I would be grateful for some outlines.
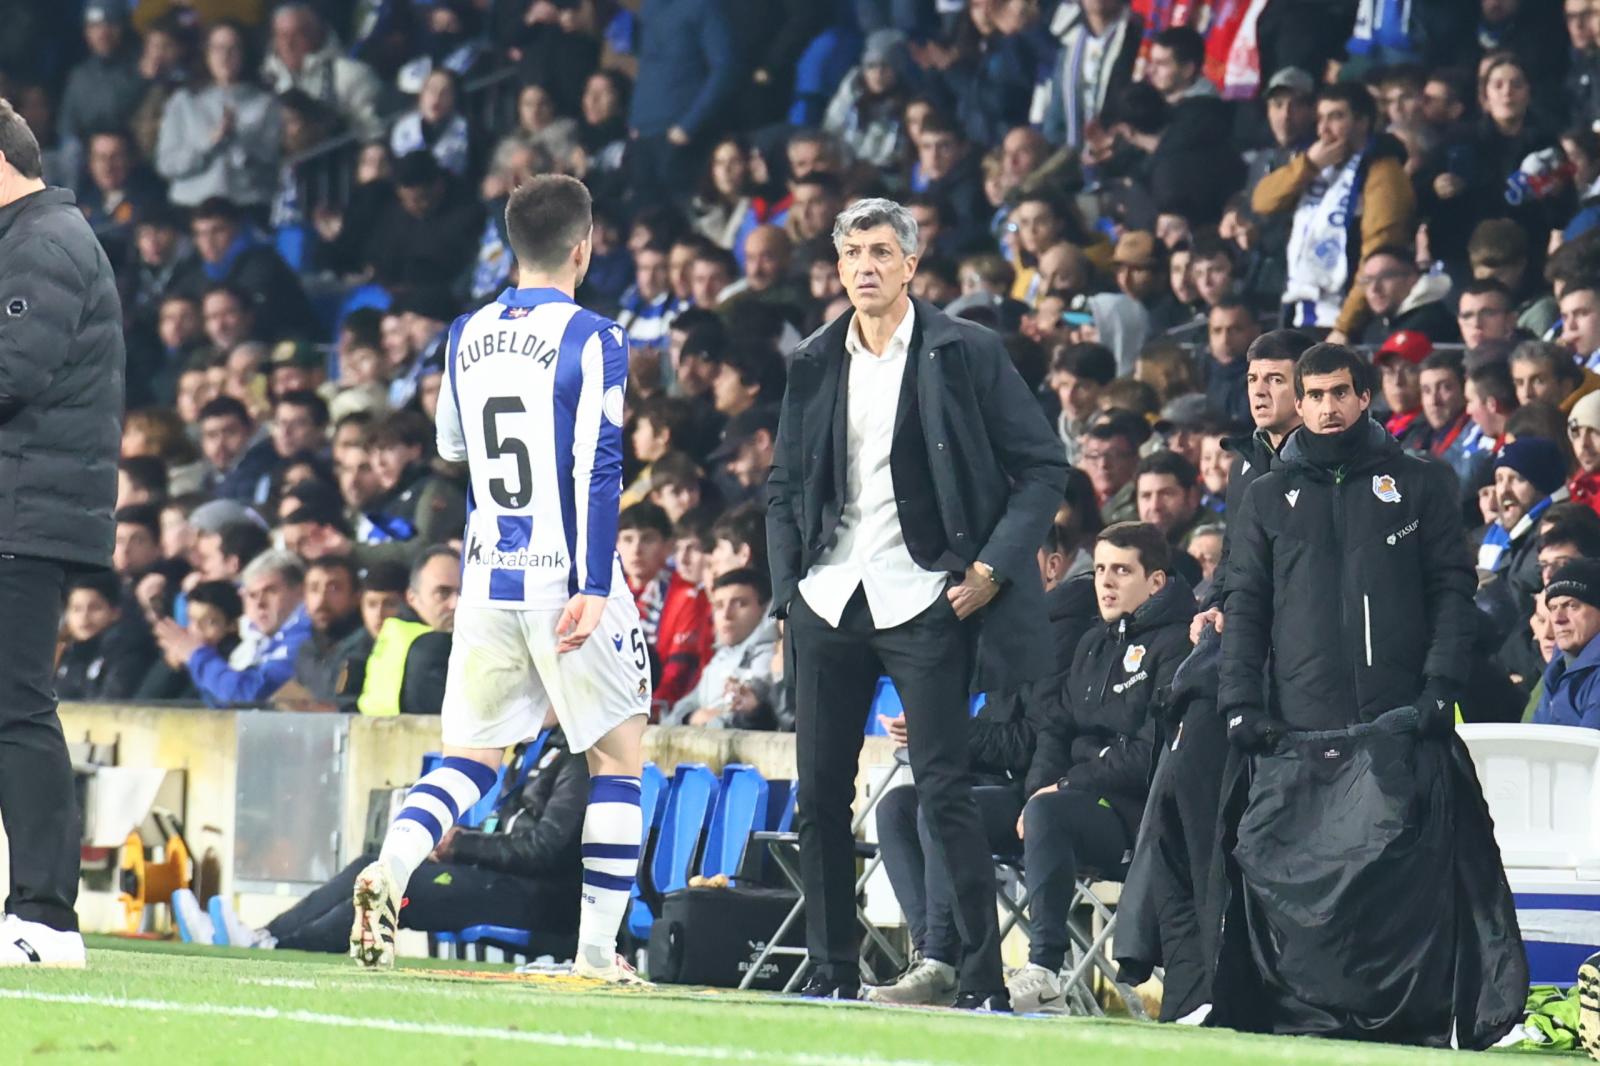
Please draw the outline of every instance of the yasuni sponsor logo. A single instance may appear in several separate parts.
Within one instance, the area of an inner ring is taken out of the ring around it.
[[[1401,540],[1408,536],[1419,528],[1421,518],[1417,518],[1396,532],[1387,536],[1386,541],[1389,546],[1394,546]]]

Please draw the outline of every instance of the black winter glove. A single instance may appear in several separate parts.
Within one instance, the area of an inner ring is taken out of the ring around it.
[[[1457,697],[1454,685],[1445,679],[1431,677],[1426,679],[1424,687],[1416,702],[1416,706],[1419,716],[1419,732],[1423,737],[1438,738],[1448,737],[1454,729]]]
[[[1274,749],[1281,735],[1281,729],[1268,715],[1259,711],[1240,711],[1227,720],[1227,734],[1230,744],[1242,753],[1265,753]]]

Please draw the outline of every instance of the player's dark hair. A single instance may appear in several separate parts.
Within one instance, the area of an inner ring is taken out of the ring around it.
[[[771,583],[765,574],[756,569],[747,567],[732,570],[718,577],[713,583],[713,590],[742,585],[751,587],[756,593],[760,604],[767,604],[771,598]]]
[[[1370,395],[1372,388],[1369,376],[1369,365],[1351,348],[1341,345],[1320,343],[1313,345],[1304,351],[1296,361],[1294,375],[1294,391],[1297,399],[1304,399],[1304,377],[1335,374],[1342,370],[1349,372],[1355,392],[1362,395]]]
[[[24,179],[34,180],[42,178],[42,154],[37,139],[25,120],[13,107],[7,99],[0,97],[0,154]]]
[[[665,511],[657,505],[646,501],[634,504],[622,511],[618,518],[618,532],[633,530],[643,532],[655,531],[665,540],[672,539],[672,525]]]
[[[1184,491],[1192,490],[1198,482],[1198,470],[1185,456],[1167,449],[1151,453],[1140,460],[1136,468],[1134,479],[1136,486],[1140,476],[1147,474],[1169,476],[1173,477]]]
[[[1096,539],[1096,543],[1104,542],[1118,548],[1134,550],[1139,559],[1140,564],[1147,575],[1159,571],[1171,575],[1171,552],[1165,535],[1154,525],[1136,521],[1126,521],[1116,523],[1101,530]]]
[[[593,202],[588,189],[577,179],[559,173],[535,176],[512,191],[507,203],[506,216],[508,238],[519,266],[542,272],[551,272],[559,269],[579,243],[588,237],[593,224]]]

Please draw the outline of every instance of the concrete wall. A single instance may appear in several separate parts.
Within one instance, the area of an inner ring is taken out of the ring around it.
[[[199,709],[67,703],[61,706],[62,725],[69,740],[118,745],[118,765],[185,770],[187,785],[182,814],[190,844],[201,850],[208,840],[219,850],[226,890],[231,892],[236,798],[237,712]],[[439,750],[439,719],[413,716],[379,719],[352,716],[349,736],[341,862],[353,859],[360,849],[371,790],[401,786],[414,782],[424,752]],[[652,727],[645,735],[646,756],[670,775],[679,762],[703,762],[716,772],[733,762],[751,764],[771,779],[792,778],[796,772],[794,735],[677,727]],[[85,892],[79,908],[86,929],[101,930],[119,929],[123,917],[113,895]],[[883,737],[867,737],[864,742],[858,777],[858,796],[864,793],[867,769],[892,762],[893,746]],[[292,902],[293,896],[280,893],[271,900],[240,901],[248,919],[263,920]]]

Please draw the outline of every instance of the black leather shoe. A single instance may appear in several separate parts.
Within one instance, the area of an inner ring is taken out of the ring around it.
[[[994,992],[972,992],[964,991],[959,993],[953,1009],[992,1013],[1012,1013],[1012,1008],[1008,993],[1004,988]]]
[[[858,980],[854,979],[837,980],[819,971],[813,974],[803,987],[800,993],[802,997],[816,999],[845,1000],[858,1000],[860,995],[860,985]]]

